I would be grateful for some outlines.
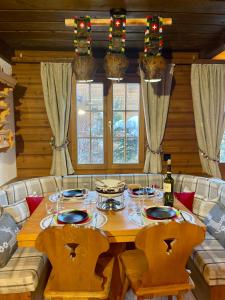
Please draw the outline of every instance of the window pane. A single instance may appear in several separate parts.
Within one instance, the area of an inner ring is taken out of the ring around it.
[[[91,101],[92,111],[103,111],[103,85],[101,84],[91,84]]]
[[[84,111],[87,107],[89,100],[89,89],[88,84],[77,84],[76,94],[77,106],[78,109],[83,109]]]
[[[125,113],[123,112],[114,112],[113,115],[113,136],[116,137],[124,137],[125,135]]]
[[[124,110],[125,108],[125,103],[126,89],[126,85],[124,84],[113,84],[113,110]]]
[[[103,99],[103,84],[77,84],[76,99],[77,115],[76,113],[77,125],[77,160],[78,164],[104,164],[104,147],[103,142],[104,134],[104,130],[103,126],[104,122],[103,105],[104,104]]]
[[[137,112],[127,112],[126,117],[126,133],[127,137],[138,137],[139,135],[139,113]]]
[[[78,138],[78,164],[85,164],[89,162],[90,162],[90,139],[84,138]]]
[[[95,112],[91,114],[91,136],[94,137],[103,137],[103,112]]]
[[[92,139],[91,150],[92,148],[91,155],[91,163],[94,164],[103,164],[104,162],[104,158],[103,139],[101,138],[94,138],[96,139]]]
[[[224,132],[221,144],[220,151],[220,161],[221,163],[225,163],[225,132]]]
[[[129,83],[131,84],[127,84],[127,95],[126,100],[127,98],[126,109],[129,110],[134,110],[138,111],[139,110],[140,94],[140,85],[135,83]]]
[[[118,84],[113,84],[113,146],[113,163],[124,164],[135,163],[139,163],[139,125],[140,103],[140,85],[136,83]]]
[[[78,111],[77,122],[77,133],[78,137],[90,137],[90,112],[84,111],[81,114],[81,110]]]
[[[114,138],[113,141],[113,163],[124,163],[125,161],[125,144],[124,146],[125,139],[123,138]]]
[[[126,143],[126,163],[138,163],[138,139],[136,138],[127,138]]]

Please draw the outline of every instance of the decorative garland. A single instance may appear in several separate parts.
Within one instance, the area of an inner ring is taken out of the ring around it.
[[[200,153],[203,157],[204,158],[211,161],[219,163],[220,162],[218,158],[212,158],[207,155],[204,151],[199,148],[199,151]]]
[[[66,138],[64,142],[59,146],[56,146],[55,140],[55,136],[52,136],[50,142],[50,144],[53,150],[54,149],[60,151],[66,148],[70,143],[70,142],[66,136]]]
[[[108,34],[109,40],[109,46],[108,46],[110,54],[111,53],[119,53],[123,54],[125,52],[125,48],[126,28],[126,15],[124,14],[112,14],[111,17],[109,29],[109,36]]]
[[[161,144],[157,150],[155,150],[155,151],[150,148],[149,144],[146,144],[146,146],[147,150],[153,154],[161,154],[165,152],[162,150],[162,146]]]
[[[144,55],[147,56],[152,56],[161,55],[161,53],[163,45],[163,41],[162,32],[163,32],[162,25],[162,18],[161,18],[157,16],[148,16],[147,18],[144,42]]]
[[[86,17],[75,17],[74,20],[74,32],[75,36],[74,41],[75,53],[78,55],[84,56],[87,55],[91,55],[91,21],[89,16],[84,16]]]

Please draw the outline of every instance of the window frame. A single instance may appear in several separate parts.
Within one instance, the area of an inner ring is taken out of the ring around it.
[[[73,166],[75,170],[76,174],[82,174],[123,173],[133,173],[134,169],[136,174],[137,172],[142,173],[144,167],[145,133],[144,116],[143,107],[141,99],[142,99],[140,79],[138,76],[129,75],[121,83],[140,83],[140,111],[139,134],[139,163],[135,164],[113,164],[113,153],[112,155],[113,147],[112,138],[108,124],[109,119],[112,123],[112,113],[113,115],[112,107],[113,103],[112,94],[113,87],[112,82],[108,80],[102,76],[97,76],[95,81],[93,83],[103,83],[103,94],[104,124],[104,164],[77,164],[77,139],[75,134],[72,133],[77,132],[76,111],[76,83],[75,78],[73,75],[72,84],[72,89],[71,110],[70,117],[69,130],[68,134],[70,142],[69,149]],[[109,147],[107,150],[107,145]]]

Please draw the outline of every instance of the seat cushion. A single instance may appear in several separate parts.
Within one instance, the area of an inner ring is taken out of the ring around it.
[[[204,221],[205,225],[206,224],[208,232],[213,235],[224,248],[225,248],[225,206],[222,205],[222,203],[217,203],[212,209],[207,216]]]
[[[47,260],[45,256],[34,248],[18,248],[9,261],[5,267],[0,270],[0,294],[22,293],[23,292],[34,291],[38,284],[39,279],[43,271],[44,271]]]
[[[199,270],[203,276],[205,280],[210,286],[217,285],[225,285],[225,250],[221,244],[209,233],[207,231],[206,237],[203,243],[195,248],[193,252],[192,257],[194,263]]]
[[[0,268],[4,267],[12,255],[15,251],[17,247],[17,242],[16,235],[19,230],[19,228],[16,223],[12,216],[7,213],[3,213],[0,217]]]
[[[130,250],[126,251],[120,255],[120,258],[125,269],[126,274],[130,282],[133,289],[136,290],[140,287],[141,283],[140,280],[141,276],[144,272],[148,270],[148,263],[143,251],[139,250],[140,249],[136,249],[134,250]]]
[[[26,199],[23,200],[23,201],[15,203],[10,205],[4,206],[4,212],[6,212],[10,214],[14,219],[19,226],[23,226],[21,225],[29,218],[30,214],[29,208],[27,204]]]

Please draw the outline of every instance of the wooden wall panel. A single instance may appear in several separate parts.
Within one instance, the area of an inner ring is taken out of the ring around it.
[[[45,176],[49,174],[52,157],[52,150],[49,142],[51,137],[51,133],[44,104],[40,74],[40,64],[37,60],[36,62],[16,62],[13,68],[13,74],[18,82],[18,86],[15,92],[16,141],[18,176],[23,177]],[[173,173],[201,174],[201,169],[196,138],[190,80],[190,72],[193,53],[185,54],[176,54],[175,58],[179,60],[175,67],[173,89],[171,97],[166,129],[163,145],[164,152],[172,154]],[[43,57],[45,53],[37,52],[36,56]],[[54,57],[53,52],[50,55]],[[62,55],[65,55],[65,51]]]
[[[190,82],[190,77],[191,65],[185,65],[179,64],[175,66],[174,77],[174,88],[171,95],[170,102],[169,111],[163,145],[163,149],[165,153],[172,153],[172,164],[174,173],[181,173],[202,175],[202,171],[199,158],[195,127],[193,107]]]
[[[17,77],[18,84],[14,94],[15,102],[16,137],[17,161],[18,177],[31,177],[49,175],[52,156],[52,150],[49,143],[51,136],[51,132],[48,120],[44,103],[40,73],[40,63],[27,63],[25,64],[15,64],[13,67],[13,74],[16,79]]]

